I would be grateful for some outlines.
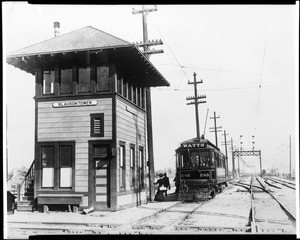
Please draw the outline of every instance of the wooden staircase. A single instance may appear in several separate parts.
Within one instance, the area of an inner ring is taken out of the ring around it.
[[[18,186],[17,199],[18,199],[17,202],[16,210],[19,211],[34,211],[35,202],[34,195],[34,160],[25,176],[24,181]],[[21,188],[24,188],[24,196],[21,196]]]

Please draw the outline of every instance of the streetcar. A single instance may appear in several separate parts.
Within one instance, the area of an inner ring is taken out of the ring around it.
[[[227,185],[228,175],[226,169],[225,155],[213,144],[202,136],[201,138],[195,138],[187,140],[181,143],[179,148],[175,149],[176,155],[176,184],[179,188],[178,195],[178,200],[189,201],[205,200],[214,198],[215,194],[222,191]]]

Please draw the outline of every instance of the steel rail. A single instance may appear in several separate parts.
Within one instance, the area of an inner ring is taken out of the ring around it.
[[[288,216],[289,217],[294,221],[296,221],[296,217],[289,211],[287,207],[274,196],[269,190],[265,188],[265,190],[264,191],[271,195],[273,199],[275,199],[281,207],[283,210]],[[261,184],[263,186],[262,182],[261,182],[257,176],[256,177],[256,178],[260,185]]]
[[[295,186],[294,188],[295,184],[294,183],[290,183],[285,181],[272,178],[267,178],[272,181],[280,184],[289,188],[296,190]],[[291,186],[292,184],[293,186]]]
[[[175,223],[179,221],[180,221],[180,224],[186,219],[195,211],[201,207],[201,206],[205,204],[205,202],[201,202],[199,206],[196,207],[192,210],[185,212],[185,215],[180,218],[181,219],[176,219],[171,222],[164,225],[160,225],[142,224],[132,225],[133,228],[138,229],[146,227],[151,229],[158,230],[158,232],[162,232],[163,231]],[[176,206],[178,204],[176,204],[174,205],[162,212],[159,213],[174,212],[170,209]],[[157,215],[153,217],[155,217],[159,214],[155,214]],[[146,219],[145,219],[146,221],[148,220]],[[182,203],[184,202],[179,202]]]
[[[253,233],[257,233],[257,230],[255,218],[254,202],[254,197],[252,189],[253,185],[252,182],[253,184],[253,179],[251,176],[250,185],[250,191],[251,207],[251,232]]]
[[[162,227],[157,225],[155,226],[148,225],[136,224],[135,226],[135,223],[138,223],[142,221],[146,221],[148,219],[156,217],[159,214],[165,212],[169,209],[176,206],[177,205],[182,203],[183,202],[179,202],[173,205],[159,210],[154,213],[149,215],[145,217],[140,219],[134,220],[132,222],[125,224],[122,225],[111,230],[111,231],[106,232],[109,233],[109,234],[114,232],[115,231],[119,231],[125,228],[130,227],[134,229],[149,228],[154,227],[151,229],[155,229],[157,227],[161,228]],[[138,226],[141,226],[141,228],[138,228]]]

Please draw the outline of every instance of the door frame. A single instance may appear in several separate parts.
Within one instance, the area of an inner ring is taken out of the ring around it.
[[[106,209],[110,209],[111,205],[111,185],[112,181],[111,176],[111,162],[114,157],[112,153],[113,153],[113,141],[111,140],[89,140],[88,143],[88,171],[89,175],[88,180],[88,205],[91,207],[95,207],[93,208],[97,210]],[[100,205],[96,204],[95,197],[96,199],[96,194],[94,185],[95,183],[95,169],[93,153],[93,146],[96,145],[108,145],[110,150],[108,153],[108,159],[106,159],[110,162],[108,163],[107,176],[107,204],[105,205]]]

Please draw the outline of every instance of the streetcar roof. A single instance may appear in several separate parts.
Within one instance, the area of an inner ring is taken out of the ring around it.
[[[191,139],[186,140],[182,142],[181,141],[180,147],[176,149],[176,151],[185,148],[195,148],[200,149],[198,148],[209,149],[215,149],[219,151],[221,150],[217,147],[207,139],[197,138],[193,138]],[[200,145],[203,144],[204,146]]]

